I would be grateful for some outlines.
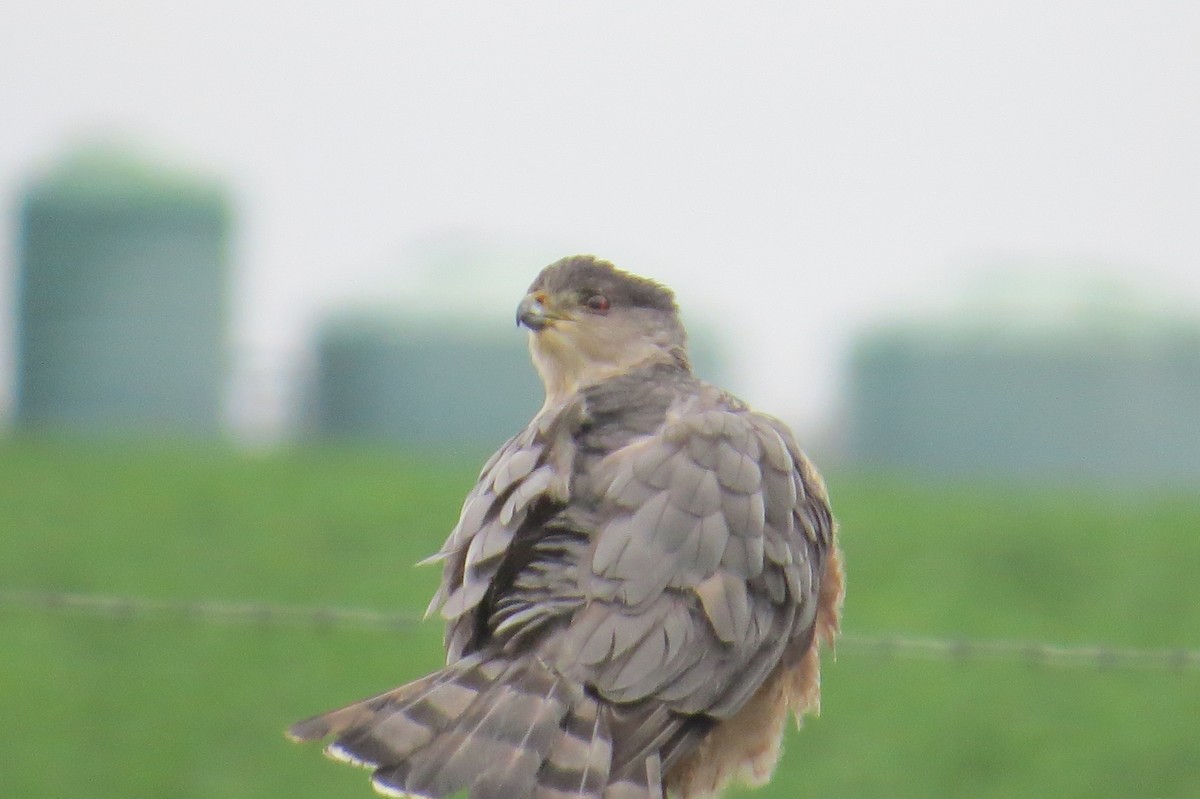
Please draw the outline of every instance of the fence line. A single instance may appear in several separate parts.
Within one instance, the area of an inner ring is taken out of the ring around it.
[[[423,615],[413,612],[385,612],[359,608],[300,606],[260,602],[239,602],[219,600],[196,601],[55,592],[0,592],[0,611],[17,610],[48,614],[92,615],[117,619],[138,619],[164,617],[193,622],[245,624],[273,627],[295,626],[317,628],[401,629],[413,626],[421,621]]]
[[[136,597],[54,592],[0,592],[0,612],[27,612],[42,615],[60,614],[94,616],[117,620],[140,620],[158,618],[190,623],[247,624],[269,627],[305,627],[317,630],[332,629],[402,630],[415,626],[422,618],[421,614],[409,611],[384,612],[369,609],[322,606],[303,606],[256,602],[168,600]],[[963,662],[1004,661],[1037,666],[1102,670],[1133,670],[1200,671],[1200,648],[1147,649],[1091,644],[1078,644],[873,635],[848,633],[839,637],[836,649],[839,656]]]

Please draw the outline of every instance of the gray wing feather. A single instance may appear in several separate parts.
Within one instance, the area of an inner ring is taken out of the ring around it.
[[[785,427],[695,383],[648,383],[647,396],[667,398],[655,409],[618,394],[630,381],[611,387],[610,406],[596,407],[596,438],[585,438],[586,400],[540,415],[489,460],[463,506],[458,523],[435,559],[445,561],[441,586],[430,607],[447,618],[447,668],[426,680],[301,723],[292,730],[297,739],[337,735],[333,754],[376,767],[375,782],[382,790],[433,797],[467,788],[473,799],[525,796],[540,799],[663,799],[662,775],[701,740],[715,719],[731,716],[753,695],[799,637],[812,634],[822,564],[833,533],[823,487]]]
[[[603,698],[633,708],[652,698],[674,714],[702,713],[718,719],[735,713],[765,680],[791,644],[814,624],[817,582],[832,524],[822,488],[785,427],[772,419],[721,403],[703,408],[695,396],[683,396],[660,429],[633,434],[576,475],[573,442],[539,421],[506,445],[485,470],[442,554],[447,562],[441,594],[451,663],[460,656],[475,624],[474,618],[532,505],[545,496],[563,501],[565,527],[581,532],[565,543],[551,539],[497,602],[488,626],[509,641],[538,628],[550,631],[536,646],[558,674],[591,686]],[[560,757],[575,763],[573,777],[589,783],[589,757],[576,742],[563,739]],[[645,790],[638,765],[632,773],[611,777],[632,791]],[[612,751],[613,763],[637,764],[643,749]],[[683,715],[673,715],[646,734],[672,735]],[[578,795],[569,779],[554,779],[552,796]],[[528,776],[528,766],[513,761],[505,774]],[[545,619],[570,617],[570,625],[541,627]],[[536,749],[550,752],[556,744],[546,740]]]
[[[613,476],[598,501],[598,520],[582,586],[587,603],[566,632],[566,652],[579,654],[563,668],[573,667],[605,697],[626,703],[654,696],[681,712],[734,713],[766,678],[792,639],[811,625],[816,603],[813,569],[822,518],[807,490],[799,451],[774,419],[739,410],[712,407],[691,412],[678,407],[661,430],[609,455],[605,462]]]
[[[543,497],[565,502],[569,496],[571,477],[569,465],[573,457],[574,447],[567,432],[579,413],[578,407],[568,406],[557,413],[537,416],[524,431],[508,441],[487,462],[476,485],[465,501],[459,521],[436,558],[445,561],[442,582],[426,613],[432,613],[440,607],[442,617],[447,620],[446,641],[448,662],[453,662],[462,655],[475,627],[471,617],[488,592],[517,534],[535,503]],[[539,618],[539,613],[527,613],[522,618],[533,620]],[[506,618],[510,620],[520,609],[511,609]]]
[[[717,636],[723,642],[736,645],[745,641],[749,632],[750,604],[746,589],[746,584],[743,578],[727,570],[719,570],[695,587],[695,593],[699,596],[703,609]]]
[[[735,449],[728,440],[720,444],[717,471],[717,477],[722,487],[732,492],[744,494],[758,493],[761,482],[761,471],[756,462],[752,460],[749,454]]]

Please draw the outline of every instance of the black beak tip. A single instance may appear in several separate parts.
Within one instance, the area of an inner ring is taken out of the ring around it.
[[[548,322],[545,311],[540,302],[531,297],[527,297],[519,306],[516,312],[516,323],[518,327],[523,325],[532,331],[537,332],[544,328]]]
[[[527,312],[517,315],[516,323],[518,327],[524,326],[535,333],[541,330],[546,326],[547,321],[543,316],[530,312]]]

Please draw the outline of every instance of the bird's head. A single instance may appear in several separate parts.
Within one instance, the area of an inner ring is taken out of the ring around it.
[[[573,256],[549,265],[538,275],[517,310],[517,324],[529,328],[531,353],[549,400],[570,394],[579,388],[654,361],[673,362],[687,368],[686,337],[672,292],[662,285],[615,268],[612,264],[589,256]]]

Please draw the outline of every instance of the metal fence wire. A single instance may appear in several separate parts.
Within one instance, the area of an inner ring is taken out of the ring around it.
[[[266,627],[295,627],[313,629],[407,630],[421,621],[421,614],[410,611],[378,611],[373,609],[214,600],[198,601],[57,592],[0,592],[0,612],[89,616],[128,621],[165,620],[177,623],[216,624],[245,624]],[[1200,671],[1200,649],[1178,648],[1148,649],[1110,646],[1101,644],[1072,644],[953,638],[935,638],[847,633],[838,637],[836,655],[869,658],[970,662],[1005,661],[1035,666],[1101,670],[1152,670],[1182,672]]]

